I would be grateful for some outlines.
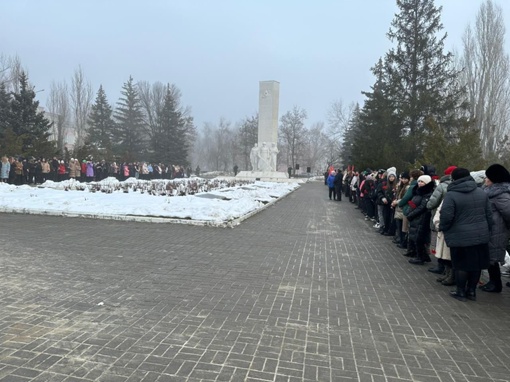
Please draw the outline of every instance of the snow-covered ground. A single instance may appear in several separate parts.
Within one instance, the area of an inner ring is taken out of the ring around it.
[[[193,224],[224,226],[234,226],[253,214],[299,187],[299,183],[246,182],[224,179],[207,180],[199,178],[184,179],[176,181],[161,180],[157,181],[141,181],[133,178],[120,182],[114,178],[108,178],[100,182],[84,183],[73,181],[54,182],[48,181],[37,187],[25,185],[17,186],[0,183],[0,212],[9,212],[109,219],[160,222],[175,222]]]

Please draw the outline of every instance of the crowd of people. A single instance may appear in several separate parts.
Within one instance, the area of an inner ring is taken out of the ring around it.
[[[23,158],[2,156],[0,166],[0,181],[16,185],[29,184],[41,184],[48,180],[58,182],[70,179],[75,179],[83,182],[100,181],[108,177],[114,177],[121,181],[133,177],[144,180],[161,179],[189,178],[192,172],[191,168],[178,165],[166,165],[161,163],[139,162],[124,162],[119,164],[115,162],[108,162],[104,160],[94,161],[92,157],[82,160],[72,158],[68,161],[55,157],[50,160],[43,158]],[[198,166],[196,172],[200,171]]]
[[[397,247],[405,250],[403,255],[409,258],[409,263],[416,265],[430,264],[432,253],[437,259],[437,264],[427,270],[438,275],[437,281],[446,286],[457,286],[449,295],[461,301],[476,300],[477,285],[483,292],[500,293],[503,289],[501,267],[505,262],[505,256],[510,247],[510,172],[501,164],[493,164],[485,170],[471,171],[465,168],[450,166],[444,169],[442,176],[437,176],[435,166],[427,165],[398,174],[395,166],[387,169],[356,171],[350,167],[344,171],[330,167],[323,177],[328,189],[329,200],[342,201],[342,195],[359,209],[381,235],[392,237]],[[480,280],[482,270],[488,270],[489,281],[481,285]],[[510,281],[505,284],[510,287]]]

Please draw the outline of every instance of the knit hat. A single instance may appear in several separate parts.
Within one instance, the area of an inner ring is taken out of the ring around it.
[[[485,170],[480,170],[478,171],[474,171],[470,172],[471,177],[474,179],[478,186],[483,184],[486,177]]]
[[[471,175],[468,169],[464,168],[457,168],[452,171],[451,176],[452,180],[454,180],[454,181]]]
[[[389,177],[392,176],[396,177],[396,171],[391,170],[387,172],[387,176]]]
[[[431,182],[432,180],[432,178],[428,175],[422,175],[418,178],[418,182],[422,181],[423,183],[427,184]]]
[[[404,171],[400,176],[400,178],[404,178],[409,180],[410,179],[410,175],[408,171]]]
[[[456,166],[449,166],[449,167],[445,169],[444,174],[445,175],[451,175],[452,171],[456,169],[458,167]]]
[[[489,166],[485,172],[487,178],[493,183],[497,183],[510,182],[510,174],[508,170],[503,166],[499,164],[491,164],[493,165]]]

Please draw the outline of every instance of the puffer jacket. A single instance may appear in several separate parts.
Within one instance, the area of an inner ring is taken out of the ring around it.
[[[408,234],[409,239],[415,242],[419,240],[426,243],[430,243],[430,227],[429,222],[431,218],[431,211],[427,208],[427,204],[434,190],[435,182],[431,182],[421,187],[416,186],[413,190],[413,197],[408,203],[410,208],[404,213],[409,221],[409,229]]]
[[[335,176],[336,174],[331,173],[328,177],[327,179],[327,183],[328,187],[332,189],[334,188],[334,184]]]
[[[441,210],[439,230],[445,233],[445,241],[450,248],[455,247],[468,247],[488,243],[490,239],[490,233],[493,223],[492,214],[489,200],[485,192],[478,187],[471,175],[463,178],[455,180],[448,186]]]
[[[484,189],[488,196],[491,206],[493,220],[494,224],[492,228],[489,245],[491,263],[504,262],[506,249],[510,232],[510,183],[496,183]]]
[[[446,175],[440,178],[440,182],[435,189],[427,204],[427,208],[431,210],[431,215],[432,217],[430,223],[431,229],[435,231],[435,227],[433,221],[433,219],[436,213],[437,209],[443,200],[446,194],[448,185],[452,182],[450,175]]]

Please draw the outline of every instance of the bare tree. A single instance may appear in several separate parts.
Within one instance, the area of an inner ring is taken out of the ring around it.
[[[72,80],[71,91],[72,111],[74,119],[73,123],[76,133],[76,140],[75,144],[77,148],[83,146],[86,134],[88,119],[90,110],[93,100],[93,93],[91,84],[85,78],[81,66],[79,66],[75,71]]]
[[[324,122],[321,121],[313,124],[306,135],[306,146],[304,158],[307,166],[311,167],[311,170],[314,171],[325,168],[327,164],[326,146],[329,141]]]
[[[284,154],[285,152],[287,157],[286,159],[287,165],[290,165],[294,171],[298,160],[302,159],[306,138],[307,131],[303,122],[307,119],[307,114],[305,110],[294,105],[294,108],[286,113],[281,117],[279,140],[280,142],[279,147],[282,147]]]
[[[68,87],[65,81],[61,83],[51,82],[48,104],[48,110],[50,114],[49,116],[53,122],[53,136],[57,143],[57,148],[62,155],[64,152],[66,136],[69,128],[69,122],[71,113]]]
[[[162,109],[167,88],[163,83],[157,82],[151,85],[146,81],[141,81],[137,83],[140,100],[145,117],[145,124],[149,129],[148,133],[152,138],[156,125],[157,116]],[[180,91],[173,85],[171,85],[170,90],[177,101],[180,99]]]
[[[509,58],[504,49],[505,26],[501,7],[494,4],[492,0],[488,0],[480,6],[477,16],[474,32],[468,25],[463,38],[463,55],[460,61],[463,68],[462,79],[466,85],[471,117],[476,121],[476,125],[479,130],[484,157],[487,157],[501,149],[500,145],[508,131],[508,124],[510,120],[510,65]]]
[[[22,72],[28,73],[28,71],[23,69],[20,58],[17,55],[12,57],[1,54],[0,57],[0,84],[4,84],[7,91],[11,91],[15,93],[19,93],[19,86],[20,82],[19,79]]]

